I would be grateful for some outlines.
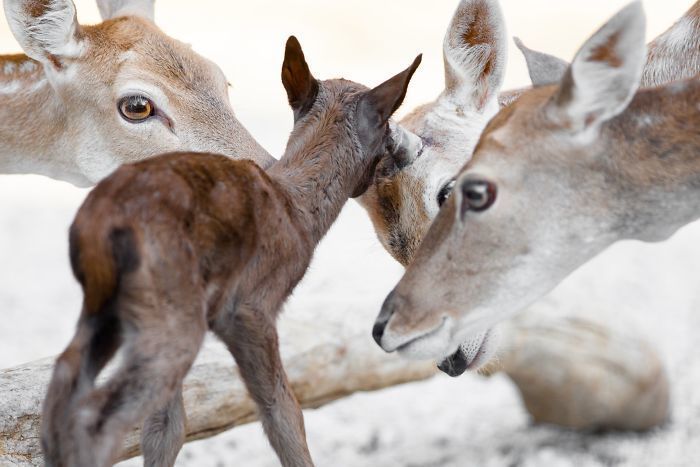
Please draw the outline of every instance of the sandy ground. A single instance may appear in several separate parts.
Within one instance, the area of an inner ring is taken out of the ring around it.
[[[470,374],[455,380],[446,377],[348,398],[305,414],[311,452],[319,466],[677,466],[700,465],[700,394],[700,357],[695,344],[700,331],[700,294],[697,271],[700,264],[700,225],[693,225],[661,245],[626,243],[614,247],[570,278],[547,299],[570,304],[563,312],[603,308],[609,311],[605,318],[634,328],[654,342],[664,357],[673,385],[673,417],[667,426],[648,434],[582,434],[531,425],[511,383],[503,375],[487,379]],[[262,0],[244,7],[237,2],[201,1],[194,5],[184,0],[161,0],[157,13],[166,31],[193,44],[194,48],[218,62],[233,82],[232,101],[240,118],[272,153],[279,154],[292,120],[278,79],[283,41],[289,33],[299,34],[315,74],[325,77],[341,74],[372,85],[404,67],[419,50],[426,53],[423,66],[413,83],[403,112],[439,93],[441,80],[440,43],[456,1],[444,0],[427,5],[419,0],[356,0],[348,2]],[[66,234],[68,225],[86,192],[38,177],[0,176],[0,368],[58,353],[70,338],[79,308],[80,292],[68,268]],[[285,310],[316,310],[320,313],[346,313],[378,307],[402,272],[380,247],[362,210],[351,202],[319,249],[310,272]],[[527,43],[568,58],[597,25],[627,1],[597,0],[571,2],[504,0],[510,32],[521,36]],[[257,424],[237,428],[215,438],[186,446],[179,458],[177,466],[279,465]],[[661,32],[690,5],[690,0],[649,0],[649,37]],[[520,86],[526,77],[521,58],[512,52],[507,86]],[[93,0],[77,1],[80,19],[89,23],[97,19]],[[4,24],[0,21],[1,52],[17,51]],[[206,12],[222,10],[214,17]],[[136,460],[122,466],[140,465]]]

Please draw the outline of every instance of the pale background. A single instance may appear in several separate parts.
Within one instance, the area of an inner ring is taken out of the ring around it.
[[[668,365],[674,388],[674,417],[668,427],[647,435],[582,436],[545,427],[531,427],[512,386],[502,375],[488,380],[470,375],[454,380],[445,377],[375,393],[359,395],[306,414],[309,443],[318,465],[429,466],[455,465],[512,466],[692,465],[700,460],[700,397],[695,393],[700,381],[700,360],[695,349],[700,329],[696,272],[700,264],[699,225],[689,227],[664,245],[623,244],[610,250],[562,285],[553,295],[580,307],[589,303],[609,309],[656,343]],[[293,120],[279,78],[284,42],[290,33],[299,36],[313,73],[319,78],[344,77],[373,86],[406,67],[417,53],[424,52],[424,61],[413,81],[401,113],[435,97],[442,90],[442,38],[457,1],[377,0],[301,0],[213,1],[158,0],[156,11],[157,21],[166,33],[193,45],[195,50],[217,62],[233,84],[231,99],[238,117],[273,155],[280,155]],[[63,183],[32,176],[0,176],[0,368],[58,353],[70,337],[79,308],[80,291],[71,276],[67,260],[66,229],[86,192]],[[287,307],[286,314],[301,308],[341,313],[379,305],[402,271],[381,249],[362,210],[351,202],[320,248],[309,275]],[[547,51],[569,60],[583,40],[626,2],[619,0],[502,0],[510,34],[520,36],[530,47]],[[185,448],[177,464],[181,466],[236,465],[271,466],[277,463],[257,424]],[[692,0],[646,0],[650,39],[663,31],[689,7]],[[519,53],[512,46],[505,88],[527,85],[527,73]],[[93,0],[76,1],[80,22],[91,23],[100,20]],[[4,20],[0,18],[0,53],[20,52]]]

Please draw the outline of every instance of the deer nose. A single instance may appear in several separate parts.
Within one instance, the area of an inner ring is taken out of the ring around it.
[[[396,308],[394,300],[393,300],[395,293],[392,291],[387,297],[384,302],[380,313],[375,322],[372,333],[374,340],[382,348],[382,339],[387,325]]]

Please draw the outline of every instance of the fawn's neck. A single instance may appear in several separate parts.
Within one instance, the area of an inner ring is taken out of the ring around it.
[[[623,202],[621,217],[628,237],[653,241],[667,238],[682,226],[700,218],[700,80],[694,79],[673,83],[664,87],[639,91],[627,111],[604,128],[603,136],[607,141],[607,150],[613,153],[608,171],[620,190],[617,195]]]
[[[304,227],[309,229],[312,239],[316,244],[322,238],[336,219],[345,203],[349,198],[366,168],[367,163],[362,161],[362,153],[357,144],[333,118],[322,119],[313,127],[292,135],[285,154],[268,171],[288,195],[294,208],[301,217]]]

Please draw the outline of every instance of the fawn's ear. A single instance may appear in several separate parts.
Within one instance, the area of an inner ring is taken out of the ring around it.
[[[389,119],[402,103],[406,95],[408,86],[412,77],[422,60],[422,55],[418,55],[410,67],[371,90],[366,92],[362,97],[359,108],[364,118],[366,123],[370,129],[378,129],[387,123]]]
[[[569,66],[567,62],[555,56],[533,50],[525,46],[519,38],[515,37],[514,40],[516,45],[524,56],[526,61],[530,78],[532,83],[535,87],[553,84],[560,82]]]
[[[287,93],[289,103],[293,110],[295,117],[295,121],[302,117],[314,104],[319,88],[318,82],[311,73],[305,59],[301,46],[296,37],[292,36],[287,40],[281,76],[283,84]]]
[[[621,113],[628,105],[639,87],[646,58],[645,33],[645,17],[641,1],[635,1],[623,9],[590,38],[579,51],[561,82],[560,89],[547,106],[547,111],[557,122],[577,131],[593,128]]]
[[[507,57],[507,38],[504,18],[497,0],[461,0],[446,34],[443,47],[445,67],[446,95],[463,105],[471,104],[478,110],[482,110],[490,100],[496,98],[503,82]]]
[[[122,16],[135,16],[154,21],[154,8],[155,0],[97,0],[97,5],[103,20],[106,20]]]
[[[77,21],[75,6],[71,0],[5,0],[4,5],[5,13],[11,30],[20,45],[28,56],[45,64],[52,65],[56,70],[63,67],[61,58],[75,58],[79,56],[83,49],[80,38],[79,25]]]

